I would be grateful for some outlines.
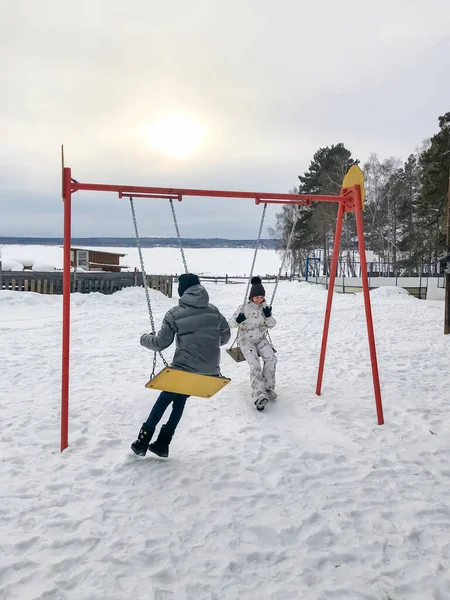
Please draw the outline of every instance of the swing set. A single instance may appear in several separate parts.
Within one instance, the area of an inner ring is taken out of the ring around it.
[[[314,202],[338,202],[338,210],[333,254],[324,323],[316,389],[316,395],[321,394],[324,367],[335,279],[336,275],[344,213],[355,212],[366,318],[378,425],[384,424],[369,288],[365,251],[362,213],[364,206],[364,174],[358,166],[352,166],[346,175],[339,195],[315,195],[311,194],[269,193],[172,188],[81,183],[73,178],[71,168],[65,167],[63,158],[62,181],[62,192],[64,208],[63,307],[61,406],[61,434],[60,447],[61,453],[68,445],[69,392],[70,340],[71,217],[72,211],[72,194],[79,191],[97,191],[118,193],[119,198],[129,198],[152,333],[156,333],[134,206],[134,198],[164,199],[169,200],[185,271],[188,272],[173,201],[182,201],[183,197],[191,196],[198,197],[253,199],[257,205],[264,205],[244,302],[247,298],[261,237],[267,204],[303,205],[308,207]],[[146,387],[153,389],[176,392],[201,397],[211,397],[232,380],[223,376],[215,377],[185,372],[170,367],[161,352],[154,352],[153,369]],[[296,222],[294,222],[290,233],[270,303],[272,307],[285,259],[294,235]],[[165,367],[156,375],[156,357],[158,353]],[[238,352],[234,357],[236,338],[228,352],[236,361]]]

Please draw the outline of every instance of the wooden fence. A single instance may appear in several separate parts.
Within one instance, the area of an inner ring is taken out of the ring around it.
[[[127,287],[143,286],[143,280],[142,273],[134,273],[94,272],[71,272],[71,292],[88,293],[95,292],[110,294]],[[63,275],[62,271],[46,272],[20,271],[12,272],[2,272],[0,262],[0,290],[28,291],[46,294],[54,294],[61,295],[63,291]],[[171,298],[173,290],[173,277],[164,275],[147,275],[147,281],[150,288],[161,292]]]
[[[126,287],[143,286],[142,272],[125,272],[121,273],[107,272],[91,272],[71,272],[71,292],[87,293],[96,292],[111,294]],[[7,271],[2,272],[0,260],[0,289],[35,292],[45,294],[62,294],[63,278],[63,271],[43,272],[35,272],[27,270],[14,272]],[[163,275],[147,275],[148,284],[150,288],[161,292],[171,298],[173,294],[173,285],[179,276]],[[199,275],[202,282],[233,284],[246,284],[249,276],[231,275],[217,276],[211,275]],[[260,277],[263,283],[275,282],[277,275],[266,275]],[[281,280],[293,280],[287,273],[280,277]]]
[[[248,276],[240,276],[226,275],[222,276],[206,275],[199,275],[201,282],[223,283],[228,284],[246,284],[248,281]],[[277,275],[268,275],[262,276],[258,275],[263,283],[273,283],[277,280]],[[291,276],[287,274],[280,276],[280,280],[287,280],[292,281],[294,276]]]

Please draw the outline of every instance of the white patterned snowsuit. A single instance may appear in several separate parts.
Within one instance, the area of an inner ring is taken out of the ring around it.
[[[275,390],[275,376],[277,360],[273,349],[266,337],[267,331],[276,325],[276,320],[271,316],[266,318],[262,309],[268,305],[264,301],[260,306],[250,301],[238,308],[229,322],[230,327],[239,327],[238,338],[238,344],[250,368],[250,378],[253,400],[258,401],[264,398],[268,398],[267,390]],[[236,321],[237,316],[243,312],[246,318],[240,325]],[[263,358],[263,368],[261,368],[259,357]]]

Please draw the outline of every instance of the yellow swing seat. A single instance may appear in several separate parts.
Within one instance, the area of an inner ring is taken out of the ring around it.
[[[165,367],[153,378],[145,385],[146,388],[170,392],[192,396],[206,398],[210,398],[230,383],[231,379],[221,376],[210,376],[187,372],[171,367]]]

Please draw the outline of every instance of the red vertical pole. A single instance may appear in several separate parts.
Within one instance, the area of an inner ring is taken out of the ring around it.
[[[324,324],[321,349],[318,373],[316,389],[316,394],[320,395],[321,391],[324,367],[328,334],[331,312],[334,288],[339,253],[344,211],[344,203],[341,201],[339,205],[334,243],[332,264],[331,267],[327,301]]]
[[[370,294],[367,269],[364,238],[362,210],[360,187],[356,185],[355,200],[355,212],[358,240],[358,246],[360,259],[361,272],[365,309],[372,371],[377,413],[378,423],[380,425],[384,424],[384,420],[381,395],[375,343],[373,323],[370,299]]]
[[[61,398],[61,436],[60,447],[61,453],[68,445],[68,419],[69,389],[69,368],[70,346],[70,292],[71,270],[71,168],[63,168],[64,220],[63,270],[63,312],[62,335],[62,375]]]

